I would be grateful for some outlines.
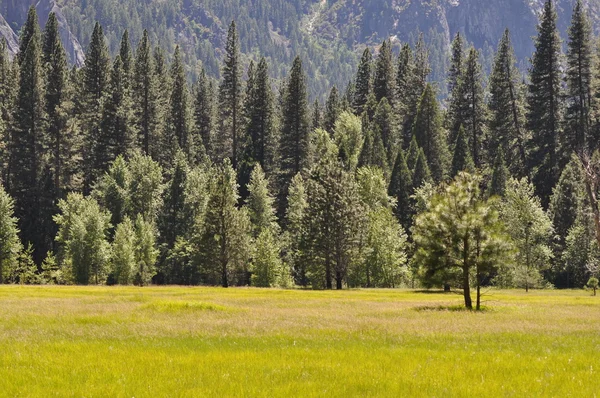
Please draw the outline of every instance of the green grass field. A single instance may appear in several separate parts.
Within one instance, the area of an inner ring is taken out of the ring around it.
[[[600,392],[600,298],[583,291],[491,291],[484,297],[486,310],[477,314],[460,310],[461,295],[389,290],[369,290],[332,292],[202,288],[23,287],[3,285],[0,289],[0,395],[9,397],[24,396],[124,397],[273,396],[426,396],[595,397]]]

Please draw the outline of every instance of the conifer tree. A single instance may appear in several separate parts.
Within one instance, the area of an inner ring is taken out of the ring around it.
[[[452,97],[452,94],[459,84],[462,78],[464,70],[464,41],[462,35],[458,32],[457,32],[451,44],[451,51],[450,66],[448,72],[447,81],[448,87],[447,85],[448,92]]]
[[[311,131],[324,127],[322,125],[322,121],[323,117],[322,117],[320,105],[318,99],[315,99],[315,101],[313,104],[312,108],[311,127]]]
[[[591,141],[590,132],[590,111],[592,99],[592,75],[591,70],[593,57],[591,48],[592,32],[591,24],[581,1],[577,0],[574,7],[571,23],[568,32],[567,66],[565,75],[566,85],[566,104],[564,141],[561,146],[563,155],[568,156],[573,152],[581,153],[587,147],[595,148],[599,143]]]
[[[215,138],[215,144],[214,148],[217,162],[230,157],[234,169],[237,169],[239,157],[241,154],[240,146],[241,138],[240,134],[241,124],[242,88],[241,69],[239,39],[235,23],[233,20],[229,28],[222,70],[222,79],[219,91],[219,128],[217,136]]]
[[[387,164],[393,164],[396,153],[401,144],[399,135],[397,130],[395,127],[393,117],[393,110],[388,100],[385,96],[378,105],[373,120],[372,127],[375,135],[381,137],[381,139],[385,152]],[[377,143],[377,137],[375,137],[375,143]]]
[[[156,80],[156,98],[155,102],[156,126],[156,138],[151,143],[156,143],[156,154],[152,156],[156,160],[165,168],[172,164],[172,152],[165,149],[170,147],[168,127],[170,108],[171,95],[173,87],[171,80],[171,74],[162,47],[156,46],[153,52],[154,73]]]
[[[433,180],[431,174],[424,151],[420,148],[412,180],[413,184],[413,190],[420,188],[423,184],[427,183],[431,183]]]
[[[310,148],[309,127],[306,84],[306,78],[302,66],[302,60],[297,56],[293,64],[287,84],[283,101],[283,107],[280,140],[280,170],[281,174],[279,211],[280,213],[286,208],[285,201],[287,194],[287,188],[292,177],[309,166]]]
[[[429,60],[429,51],[424,40],[424,34],[421,32],[415,46],[414,57],[414,68],[412,89],[413,90],[413,98],[417,99],[420,98],[426,86],[429,75],[431,72],[431,68]]]
[[[527,101],[527,126],[532,134],[528,147],[530,168],[532,172],[532,181],[536,189],[536,194],[540,196],[543,206],[547,207],[552,190],[559,176],[558,156],[557,151],[561,119],[561,78],[560,74],[561,42],[556,24],[557,16],[552,0],[546,0],[538,28],[538,35],[535,39],[535,49],[529,74],[529,79]]]
[[[496,157],[488,191],[488,196],[495,196],[504,197],[506,190],[506,186],[510,175],[504,161],[504,157],[503,153],[502,148],[498,148],[498,151]]]
[[[274,172],[278,144],[275,129],[274,120],[273,97],[266,59],[262,58],[255,71],[253,81],[246,100],[245,113],[247,119],[246,123],[245,134],[247,142],[244,154],[244,163],[251,165],[256,161],[264,171],[268,175]]]
[[[148,33],[145,29],[143,35],[138,46],[135,59],[134,72],[132,77],[133,81],[133,103],[136,129],[139,133],[139,145],[144,153],[158,160],[158,151],[163,149],[160,144],[159,125],[158,84],[155,73],[154,57],[153,57],[149,40]]]
[[[452,178],[457,175],[462,171],[466,171],[472,174],[475,170],[475,167],[467,141],[465,135],[465,130],[461,127],[458,134],[457,139],[455,143],[452,163],[451,174]]]
[[[399,150],[391,177],[391,180],[389,185],[388,194],[396,200],[395,214],[401,224],[405,230],[408,230],[412,221],[412,205],[410,196],[412,191],[412,175],[407,165],[403,151]]]
[[[44,181],[45,159],[47,144],[47,129],[44,92],[43,68],[41,52],[41,36],[39,28],[34,29],[24,54],[20,54],[20,76],[16,103],[14,109],[10,147],[12,163],[10,167],[11,172],[10,181],[11,194],[15,201],[15,214],[19,220],[19,228],[21,232],[21,238],[25,246],[32,244],[34,248],[34,261],[39,265],[51,246],[50,233],[43,227],[49,225],[52,215],[42,209],[43,196],[48,193],[43,191]],[[34,23],[37,24],[37,16],[33,10]],[[23,35],[27,32],[25,28]]]
[[[202,144],[209,158],[212,158],[213,152],[212,147],[214,120],[214,111],[212,86],[204,69],[202,69],[196,86],[194,106],[194,141]]]
[[[95,148],[95,173],[103,173],[108,169],[109,165],[117,156],[122,155],[127,157],[131,155],[135,149],[136,135],[134,128],[131,95],[130,97],[126,74],[120,56],[117,56],[114,62],[109,85],[109,97],[105,100],[101,124]]]
[[[100,133],[102,116],[106,99],[109,95],[110,71],[110,59],[102,27],[96,22],[86,57],[85,64],[82,70],[82,107],[80,111],[82,116],[82,126],[85,138],[84,153],[84,162],[85,172],[84,191],[88,192],[100,171],[93,167],[100,162],[94,157],[98,153],[97,148]]]
[[[10,60],[6,40],[0,37],[0,138],[4,143],[8,143],[12,140],[10,136],[11,132],[10,126],[13,112],[14,100],[16,89],[14,69],[17,69]],[[5,144],[4,146],[0,146],[0,167],[1,172],[0,176],[4,182],[7,189],[10,189],[10,182],[9,178],[11,165],[9,145]]]
[[[395,83],[391,44],[390,39],[384,40],[379,50],[379,54],[376,60],[375,65],[373,88],[374,97],[378,104],[385,97],[390,104],[394,104],[394,87]]]
[[[486,118],[486,107],[483,96],[482,77],[482,72],[479,60],[479,52],[472,47],[466,60],[465,70],[463,82],[464,108],[465,132],[469,142],[473,161],[476,167],[481,167],[485,162],[483,150],[484,131]]]
[[[431,84],[427,84],[420,101],[416,118],[413,127],[413,133],[416,139],[417,143],[423,150],[427,159],[433,177],[436,182],[440,182],[444,177],[447,172],[446,165],[448,157],[443,128],[441,113],[434,89]]]
[[[17,55],[17,61],[20,65],[23,62],[27,52],[27,49],[30,44],[31,40],[35,38],[39,38],[41,35],[37,12],[35,5],[29,7],[26,21],[21,30],[19,37],[19,49]]]
[[[415,79],[414,75],[415,71],[414,56],[411,48],[408,44],[404,44],[401,50],[398,59],[398,64],[396,76],[396,102],[395,104],[396,110],[400,116],[400,126],[402,130],[403,146],[404,148],[408,147],[412,134],[412,127],[416,113],[417,104],[413,102],[415,100],[412,95],[412,84]]]
[[[190,96],[186,78],[184,66],[179,47],[175,49],[174,57],[170,72],[172,88],[170,96],[168,117],[167,118],[167,142],[174,156],[177,150],[182,150],[190,161],[194,160],[197,156],[197,152],[203,152],[204,148],[197,148],[192,140],[191,131],[191,119]]]
[[[488,155],[491,159],[494,153],[500,148],[510,161],[510,168],[514,173],[525,174],[527,163],[524,139],[525,141],[524,129],[525,125],[524,110],[520,95],[521,89],[521,77],[516,65],[516,61],[511,43],[510,34],[507,28],[499,44],[489,82],[490,98],[489,107],[490,113],[489,124]]]
[[[189,168],[187,162],[183,153],[179,152],[175,157],[173,161],[174,162],[173,169],[170,180],[167,182],[164,197],[164,203],[159,221],[159,229],[161,241],[169,249],[173,248],[178,237],[183,237],[187,236],[187,228],[189,224],[188,216],[185,211],[186,191],[187,177],[189,172]]]
[[[0,185],[0,284],[5,283],[4,274],[10,269],[14,267],[22,247],[18,235],[17,220],[14,216],[14,200],[7,194],[2,185]]]
[[[124,78],[124,84],[127,89],[129,89],[133,71],[134,63],[131,46],[129,39],[129,34],[128,30],[125,30],[122,37],[119,50],[119,55],[123,66]]]
[[[258,238],[261,232],[268,230],[274,233],[277,229],[277,220],[274,207],[275,199],[269,194],[268,181],[260,165],[257,163],[252,172],[248,188],[249,195],[246,201],[249,217],[252,224],[254,238]]]
[[[66,53],[61,42],[58,23],[55,13],[50,13],[45,29],[42,48],[43,52],[42,58],[45,69],[46,84],[45,89],[45,108],[48,122],[47,129],[50,160],[54,177],[54,189],[58,198],[62,198],[62,192],[69,188],[69,181],[77,166],[75,165],[76,137],[72,137],[76,132],[68,130],[68,120],[71,116],[68,112],[73,110],[71,90],[68,86],[68,69]]]
[[[413,134],[412,136],[406,157],[407,166],[408,166],[410,170],[414,172],[419,154],[419,146],[417,142],[416,138]]]
[[[334,85],[330,92],[329,96],[325,105],[324,124],[324,129],[332,135],[333,135],[335,124],[341,112],[341,107],[340,100],[337,88]]]
[[[307,200],[304,180],[301,174],[298,174],[292,178],[289,190],[288,201],[288,206],[285,217],[287,252],[286,261],[292,270],[292,275],[296,283],[301,286],[307,286],[308,282],[306,272],[306,263],[303,261],[301,253],[301,239],[303,235],[303,222],[306,211],[307,204]]]
[[[365,111],[365,107],[368,101],[368,99],[372,91],[372,56],[370,48],[368,46],[364,51],[361,58],[355,80],[355,85],[354,96],[352,104],[353,109],[356,115],[361,115]]]

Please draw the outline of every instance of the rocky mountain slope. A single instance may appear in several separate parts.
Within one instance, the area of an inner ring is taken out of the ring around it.
[[[228,24],[232,18],[239,22],[242,50],[250,58],[256,58],[256,54],[265,54],[270,60],[273,76],[277,78],[286,75],[292,56],[299,54],[305,58],[308,74],[315,82],[311,92],[323,96],[319,89],[333,83],[343,87],[353,74],[358,56],[365,45],[376,47],[384,38],[391,37],[397,42],[415,42],[419,31],[424,33],[434,65],[433,79],[442,79],[451,38],[458,31],[463,32],[467,40],[482,50],[483,57],[489,60],[504,29],[511,29],[516,55],[524,63],[534,50],[531,38],[536,34],[537,15],[545,0],[221,0],[0,0],[0,35],[6,39],[12,52],[16,50],[17,33],[25,20],[28,7],[35,3],[43,24],[51,11],[56,12],[59,18],[62,38],[72,63],[83,64],[85,47],[95,20],[99,20],[104,26],[111,50],[116,51],[121,33],[126,27],[135,45],[143,29],[149,29],[152,38],[170,52],[177,43],[184,47],[187,61],[192,75],[200,62],[214,75],[218,77],[220,57]],[[556,0],[561,32],[565,39],[574,0]],[[584,0],[589,10],[595,31],[600,31],[600,0]]]

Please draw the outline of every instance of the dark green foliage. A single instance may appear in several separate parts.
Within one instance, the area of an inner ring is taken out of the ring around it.
[[[230,158],[234,169],[237,168],[239,157],[241,154],[241,123],[242,87],[239,37],[236,28],[235,22],[232,22],[229,28],[226,46],[225,50],[226,54],[223,62],[222,73],[223,78],[219,90],[219,126],[217,135],[215,138],[214,153],[216,162],[221,161],[226,158]]]
[[[213,143],[214,113],[213,92],[212,86],[203,68],[200,74],[199,79],[196,85],[194,103],[194,125],[193,142],[195,142],[197,147],[203,147],[210,159],[213,153],[212,145]]]
[[[413,134],[416,139],[417,143],[423,150],[427,159],[433,177],[436,182],[442,181],[447,172],[446,167],[448,157],[448,153],[445,134],[443,128],[441,113],[436,97],[435,91],[432,85],[427,84],[420,101],[416,118],[413,127]]]
[[[324,121],[323,128],[331,134],[333,134],[336,122],[341,112],[341,105],[339,96],[337,88],[334,86],[331,90],[325,106]]]
[[[453,177],[457,175],[462,171],[466,171],[472,173],[475,171],[475,167],[468,144],[466,140],[465,134],[465,130],[461,127],[458,134],[457,139],[454,146],[454,152],[453,156],[451,172],[451,176]]]
[[[564,139],[561,146],[564,156],[574,152],[579,153],[589,147],[593,150],[599,144],[592,140],[590,128],[590,110],[592,103],[592,75],[591,71],[593,58],[592,49],[592,27],[581,0],[577,0],[573,12],[571,24],[568,31],[567,67],[565,77],[567,89],[565,94],[566,106]]]
[[[505,164],[503,152],[501,148],[499,148],[497,153],[491,178],[488,190],[488,196],[495,196],[504,197],[506,190],[507,181],[510,176],[509,170],[507,168]]]
[[[413,208],[411,199],[411,195],[413,190],[412,178],[412,174],[407,165],[403,151],[399,150],[397,155],[388,190],[388,194],[396,200],[396,204],[395,213],[399,221],[405,230],[409,229],[412,223],[412,218]]]
[[[390,40],[385,40],[380,47],[378,56],[375,62],[375,67],[373,87],[373,91],[375,98],[378,104],[385,97],[390,104],[394,103],[394,87],[395,85],[393,60]]]
[[[370,48],[365,48],[359,64],[355,82],[354,96],[352,104],[355,114],[360,115],[365,111],[365,107],[368,101],[368,99],[372,91],[372,56]]]
[[[532,172],[532,177],[536,190],[536,194],[541,198],[543,207],[547,207],[552,190],[559,176],[559,157],[557,151],[561,120],[561,75],[560,71],[561,47],[561,42],[556,25],[557,19],[555,8],[552,1],[548,0],[545,4],[538,28],[538,35],[535,39],[535,46],[536,50],[531,61],[529,76],[527,103],[527,125],[533,134],[528,144],[529,160],[529,166]]]
[[[396,102],[395,106],[397,111],[401,116],[399,120],[403,136],[403,147],[408,147],[412,134],[412,127],[418,103],[414,103],[420,96],[416,98],[412,95],[412,84],[415,79],[414,75],[415,71],[414,58],[412,50],[408,44],[404,44],[400,52],[398,59],[398,64],[396,74]]]
[[[431,174],[427,161],[425,154],[422,148],[421,148],[418,155],[417,160],[413,174],[412,185],[414,190],[420,187],[424,184],[433,182]]]
[[[419,154],[419,146],[417,142],[416,137],[413,135],[410,142],[406,157],[407,166],[408,166],[410,170],[414,171],[417,161]]]
[[[170,96],[169,109],[167,117],[167,123],[166,142],[173,155],[179,150],[182,150],[191,162],[198,157],[198,153],[204,153],[204,148],[196,146],[192,139],[191,128],[191,109],[189,88],[187,84],[184,66],[179,48],[177,47],[174,55],[174,59],[171,65],[171,80],[172,88]]]
[[[489,160],[493,159],[493,155],[500,148],[509,160],[509,167],[512,172],[518,174],[526,173],[527,160],[525,150],[525,133],[524,106],[521,96],[521,77],[516,65],[516,61],[510,39],[510,32],[506,30],[499,44],[489,84],[490,96],[489,108],[490,112],[490,117],[488,125],[489,131],[489,137],[487,144]]]
[[[393,107],[385,96],[378,105],[371,125],[375,136],[374,141],[376,147],[378,139],[381,139],[385,152],[387,164],[393,164],[394,157],[401,144],[399,135],[394,123]],[[375,148],[375,152],[380,149]]]
[[[481,67],[479,60],[479,52],[472,47],[466,60],[465,71],[462,83],[463,85],[462,92],[464,96],[464,103],[461,107],[464,119],[464,126],[466,135],[468,139],[473,161],[476,167],[481,167],[485,162],[485,154],[483,150],[484,131],[486,116],[486,104],[484,103],[482,81],[483,77]]]

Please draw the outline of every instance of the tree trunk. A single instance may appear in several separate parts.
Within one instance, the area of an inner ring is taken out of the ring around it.
[[[465,305],[466,309],[472,310],[472,302],[470,290],[469,273],[470,268],[468,256],[469,252],[469,240],[468,236],[463,239],[463,290]]]
[[[451,290],[451,286],[447,283],[445,283],[444,286],[444,292],[450,292]]]
[[[336,289],[338,290],[342,290],[342,276],[340,271],[336,272]]]
[[[331,260],[329,255],[328,253],[325,260],[326,278],[326,289],[331,290],[333,287],[332,279],[331,264]]]

